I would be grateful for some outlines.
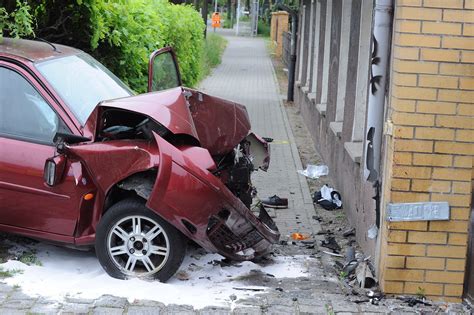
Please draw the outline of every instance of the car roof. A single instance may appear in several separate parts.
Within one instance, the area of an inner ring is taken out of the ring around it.
[[[75,55],[81,53],[81,51],[64,45],[54,44],[54,47],[50,43],[38,40],[13,39],[4,37],[3,39],[0,39],[0,55],[4,54],[29,60],[29,61],[34,62],[61,57],[69,55]]]

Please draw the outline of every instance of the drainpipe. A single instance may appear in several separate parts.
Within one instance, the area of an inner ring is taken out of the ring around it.
[[[283,4],[277,4],[277,8],[281,10],[287,11],[291,16],[292,21],[291,24],[292,31],[291,32],[290,58],[288,73],[288,82],[287,101],[294,101],[294,86],[295,80],[296,58],[297,60],[296,51],[297,34],[298,24],[298,15],[296,11]]]
[[[373,44],[372,48],[369,93],[367,112],[365,157],[364,174],[365,179],[371,182],[375,182],[379,180],[380,175],[381,149],[382,140],[386,90],[391,40],[393,3],[393,0],[376,0],[374,12]]]

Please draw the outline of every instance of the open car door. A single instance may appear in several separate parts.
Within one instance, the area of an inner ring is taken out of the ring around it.
[[[182,86],[182,82],[176,56],[172,48],[170,47],[167,47],[160,49],[153,52],[150,57],[149,64],[148,92],[161,91]]]

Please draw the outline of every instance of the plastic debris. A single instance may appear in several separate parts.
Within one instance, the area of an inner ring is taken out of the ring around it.
[[[322,253],[332,256],[339,257],[344,257],[343,255],[339,254],[326,251],[322,251]]]
[[[336,191],[332,188],[326,185],[323,185],[320,190],[319,192],[314,193],[313,199],[313,203],[314,202],[322,206],[324,209],[329,210],[341,209],[342,207],[342,201],[340,193]]]
[[[366,261],[363,261],[358,264],[356,268],[356,275],[358,283],[361,288],[371,288],[375,286],[376,284],[376,280],[371,271]]]
[[[378,233],[378,229],[376,225],[374,225],[376,224],[372,225],[369,229],[367,233],[368,238],[373,239],[375,239],[377,237]]]
[[[185,271],[183,270],[181,270],[177,272],[175,276],[177,276],[175,277],[181,281],[188,281],[190,279],[190,275]]]
[[[324,247],[331,249],[333,252],[337,253],[342,249],[336,241],[334,236],[332,236],[326,235],[325,240],[321,241],[321,246]]]
[[[425,306],[431,306],[433,305],[425,300],[427,299],[421,298],[423,299],[412,297],[397,297],[397,299],[401,300],[408,304],[411,308],[412,307],[418,304],[421,304]]]
[[[312,179],[316,179],[322,176],[328,175],[329,171],[328,166],[326,165],[316,165],[308,164],[305,170],[297,170],[298,173]]]
[[[356,230],[355,228],[351,228],[343,232],[343,235],[344,237],[355,236]]]
[[[291,238],[294,240],[305,240],[310,238],[310,236],[295,232],[291,234]]]

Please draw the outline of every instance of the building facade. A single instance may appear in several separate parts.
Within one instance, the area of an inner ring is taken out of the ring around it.
[[[295,98],[318,150],[329,168],[336,187],[342,194],[345,210],[350,223],[356,227],[357,240],[366,254],[373,256],[382,290],[387,293],[404,294],[422,293],[431,298],[456,301],[474,296],[472,196],[474,141],[474,0],[360,0],[302,0],[300,4],[296,72]],[[413,211],[406,215],[415,221],[401,221],[390,216],[391,206],[402,206]],[[449,216],[440,219],[431,210],[440,202],[449,204]],[[424,208],[404,204],[424,202]],[[427,218],[416,219],[413,214],[418,211]]]

